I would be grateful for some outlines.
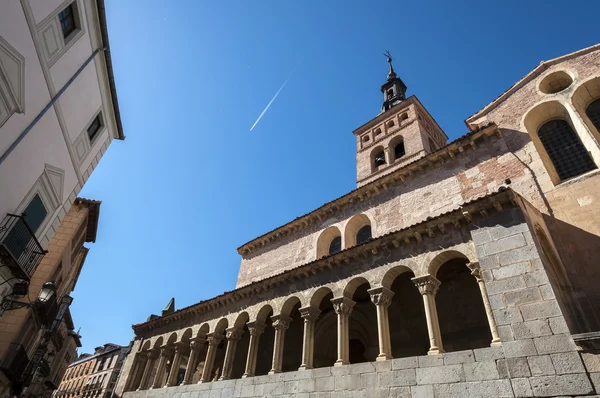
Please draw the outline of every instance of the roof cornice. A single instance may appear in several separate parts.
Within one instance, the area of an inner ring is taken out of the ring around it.
[[[499,105],[511,95],[522,87],[534,78],[538,76],[550,67],[559,63],[594,51],[600,49],[600,43],[565,55],[551,59],[547,61],[543,61],[536,67],[528,73],[507,90],[487,105],[472,115],[465,119],[465,123],[469,129],[477,129],[477,125],[473,123],[474,119],[481,117],[488,113]]]
[[[82,205],[86,206],[89,210],[88,215],[88,223],[86,231],[86,237],[85,241],[94,243],[96,239],[98,226],[99,217],[101,201],[87,199],[77,197],[74,203],[77,205]]]
[[[492,123],[475,131],[468,133],[434,152],[380,177],[338,198],[323,205],[316,209],[246,243],[238,248],[238,253],[244,257],[267,245],[287,236],[294,234],[339,212],[346,207],[352,204],[380,194],[390,188],[404,183],[422,174],[440,166],[444,160],[462,156],[465,151],[477,149],[476,141],[483,136],[501,136],[496,124]]]
[[[458,228],[479,218],[488,217],[490,213],[503,211],[504,207],[518,206],[515,200],[515,193],[510,189],[504,187],[497,191],[464,203],[445,213],[376,238],[329,256],[324,257],[228,292],[181,309],[172,313],[143,323],[132,325],[135,334],[140,335],[178,322],[192,316],[205,314],[228,305],[271,290],[277,287],[293,283],[321,273],[331,271],[337,267],[344,266],[357,259],[366,259],[384,250],[389,250],[413,243],[422,244],[423,241],[444,233],[451,228]]]

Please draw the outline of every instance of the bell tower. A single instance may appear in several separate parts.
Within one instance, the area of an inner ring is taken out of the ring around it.
[[[389,65],[389,69],[386,82],[381,86],[381,90],[384,96],[384,101],[381,108],[381,113],[387,111],[404,100],[407,87],[400,78],[398,78],[393,68],[392,61],[392,56],[387,49],[385,55],[387,57],[387,61]]]
[[[448,137],[414,94],[406,99],[407,87],[394,71],[391,53],[385,51],[389,68],[386,81],[381,87],[384,99],[379,115],[354,131],[357,141],[357,185],[361,186],[390,173],[446,145]]]

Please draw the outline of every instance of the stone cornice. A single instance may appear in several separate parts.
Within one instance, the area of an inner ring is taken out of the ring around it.
[[[492,123],[473,132],[468,133],[436,151],[404,166],[356,189],[320,207],[244,244],[237,249],[239,254],[244,257],[267,245],[287,236],[294,234],[339,212],[350,205],[380,194],[390,188],[404,183],[424,173],[437,168],[446,160],[462,156],[466,151],[477,150],[477,141],[484,136],[501,136],[496,125]]]
[[[433,238],[437,235],[444,234],[451,228],[460,228],[476,219],[488,217],[490,213],[503,211],[505,207],[517,206],[514,192],[506,187],[498,191],[465,203],[448,212],[421,222],[376,238],[362,244],[344,250],[333,255],[322,258],[281,273],[239,288],[179,310],[173,313],[139,324],[131,326],[137,336],[169,325],[196,315],[204,315],[212,311],[268,291],[283,285],[287,285],[324,272],[331,272],[337,267],[345,266],[356,260],[364,260],[385,250],[393,250],[402,246],[415,243],[419,245],[425,240]]]

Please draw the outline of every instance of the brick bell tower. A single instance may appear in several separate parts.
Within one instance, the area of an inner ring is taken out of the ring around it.
[[[361,186],[393,171],[446,145],[448,137],[429,113],[414,95],[406,98],[407,87],[394,70],[390,53],[386,51],[386,55],[389,66],[387,80],[381,87],[384,99],[379,115],[354,131],[357,141],[357,185]]]

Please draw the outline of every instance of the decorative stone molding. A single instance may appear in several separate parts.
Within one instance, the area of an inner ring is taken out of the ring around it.
[[[316,320],[320,315],[322,311],[317,308],[313,307],[304,307],[299,309],[300,314],[302,318],[306,321],[316,321]]]
[[[293,320],[289,317],[284,315],[276,315],[271,317],[272,323],[273,328],[277,331],[278,330],[286,330],[289,328],[291,320]]]
[[[246,324],[249,330],[250,335],[253,336],[259,336],[263,333],[265,328],[265,324],[257,321],[253,322],[249,322]]]
[[[236,340],[234,341],[240,340],[244,332],[243,329],[233,327],[226,330],[226,339],[229,341]]]
[[[473,275],[476,279],[479,282],[483,281],[481,273],[480,266],[479,262],[472,262],[467,264],[467,266],[471,271],[471,275]]]
[[[211,333],[207,335],[207,339],[209,346],[218,346],[225,337],[224,335],[216,333]]]
[[[371,301],[377,306],[382,306],[387,308],[391,304],[393,296],[394,296],[394,292],[384,287],[379,287],[368,290],[369,295],[370,293]]]
[[[424,276],[412,278],[412,280],[417,288],[422,295],[431,295],[435,296],[438,290],[441,283],[438,279],[430,275],[424,275]]]
[[[349,316],[351,313],[353,308],[356,303],[352,300],[346,297],[338,297],[340,298],[335,298],[331,300],[335,312],[339,315]]]

